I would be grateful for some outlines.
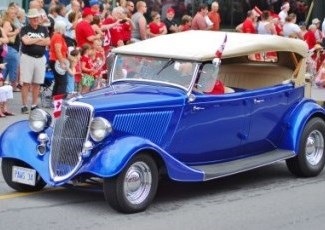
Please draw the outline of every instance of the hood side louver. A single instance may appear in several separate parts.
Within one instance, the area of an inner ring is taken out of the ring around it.
[[[114,130],[120,131],[143,137],[152,141],[153,143],[160,144],[164,136],[169,124],[172,117],[173,111],[163,111],[161,112],[152,112],[136,113],[124,114],[116,115],[114,119],[113,124]]]

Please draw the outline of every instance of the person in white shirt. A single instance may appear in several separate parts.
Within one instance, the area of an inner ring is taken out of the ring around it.
[[[302,32],[300,28],[296,23],[296,14],[292,13],[290,14],[289,14],[283,26],[283,36],[286,37],[294,38],[298,38],[303,40],[303,36]]]
[[[282,6],[281,5],[281,10],[279,14],[278,15],[280,19],[281,24],[284,25],[286,19],[288,15],[288,11],[290,10],[290,6],[289,2],[284,2]]]

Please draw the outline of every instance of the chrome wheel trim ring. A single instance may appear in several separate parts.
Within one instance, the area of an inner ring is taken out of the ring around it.
[[[132,164],[127,171],[125,175],[123,187],[124,194],[126,198],[130,203],[134,205],[141,204],[148,196],[150,192],[152,184],[152,177],[150,167],[144,162],[140,161]]]
[[[324,152],[324,140],[323,136],[321,132],[317,130],[315,130],[311,132],[307,138],[305,150],[306,152],[306,158],[309,164],[313,165],[314,166],[318,164],[321,160],[323,156]]]

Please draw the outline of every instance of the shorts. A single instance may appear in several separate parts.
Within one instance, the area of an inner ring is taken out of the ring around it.
[[[84,86],[89,87],[93,87],[95,81],[93,76],[85,74],[82,76],[81,85]]]
[[[20,59],[20,81],[24,83],[29,83],[29,84],[33,83],[38,84],[43,84],[44,82],[46,67],[46,60],[45,56],[39,57],[41,58],[36,58],[22,53]]]

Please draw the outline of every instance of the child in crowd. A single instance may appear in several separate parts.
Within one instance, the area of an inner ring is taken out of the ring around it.
[[[94,75],[96,71],[94,68],[94,62],[93,64],[94,55],[95,53],[93,49],[89,44],[86,44],[82,46],[81,51],[81,57],[80,61],[81,65],[81,71],[82,75],[81,84],[81,93],[86,93],[90,91],[90,90],[94,85],[94,80],[95,82]]]
[[[94,89],[96,89],[100,88],[104,86],[102,83],[103,83],[103,79],[102,77],[106,72],[106,70],[104,68],[106,60],[105,56],[105,52],[102,46],[102,44],[101,40],[97,39],[93,41],[93,48],[95,53],[94,64],[94,68],[96,69],[96,73],[94,74],[95,80]]]
[[[321,88],[325,88],[325,61],[323,61],[318,71],[315,81],[316,85]]]
[[[181,20],[181,25],[180,23],[179,30],[180,32],[190,30],[191,28],[192,21],[192,17],[188,15],[184,15]]]
[[[3,76],[1,72],[2,69],[5,68],[5,64],[1,62],[0,67],[0,118],[3,118],[7,116],[11,116],[15,115],[13,113],[8,111],[8,107],[7,100],[9,99],[13,99],[13,90],[12,86],[8,85],[4,85],[4,81]]]
[[[77,73],[77,65],[80,60],[80,53],[78,49],[75,49],[71,51],[68,58],[70,63],[70,66],[67,71],[68,79],[67,90],[67,94],[71,94],[70,95],[76,92],[75,80],[75,76]]]

